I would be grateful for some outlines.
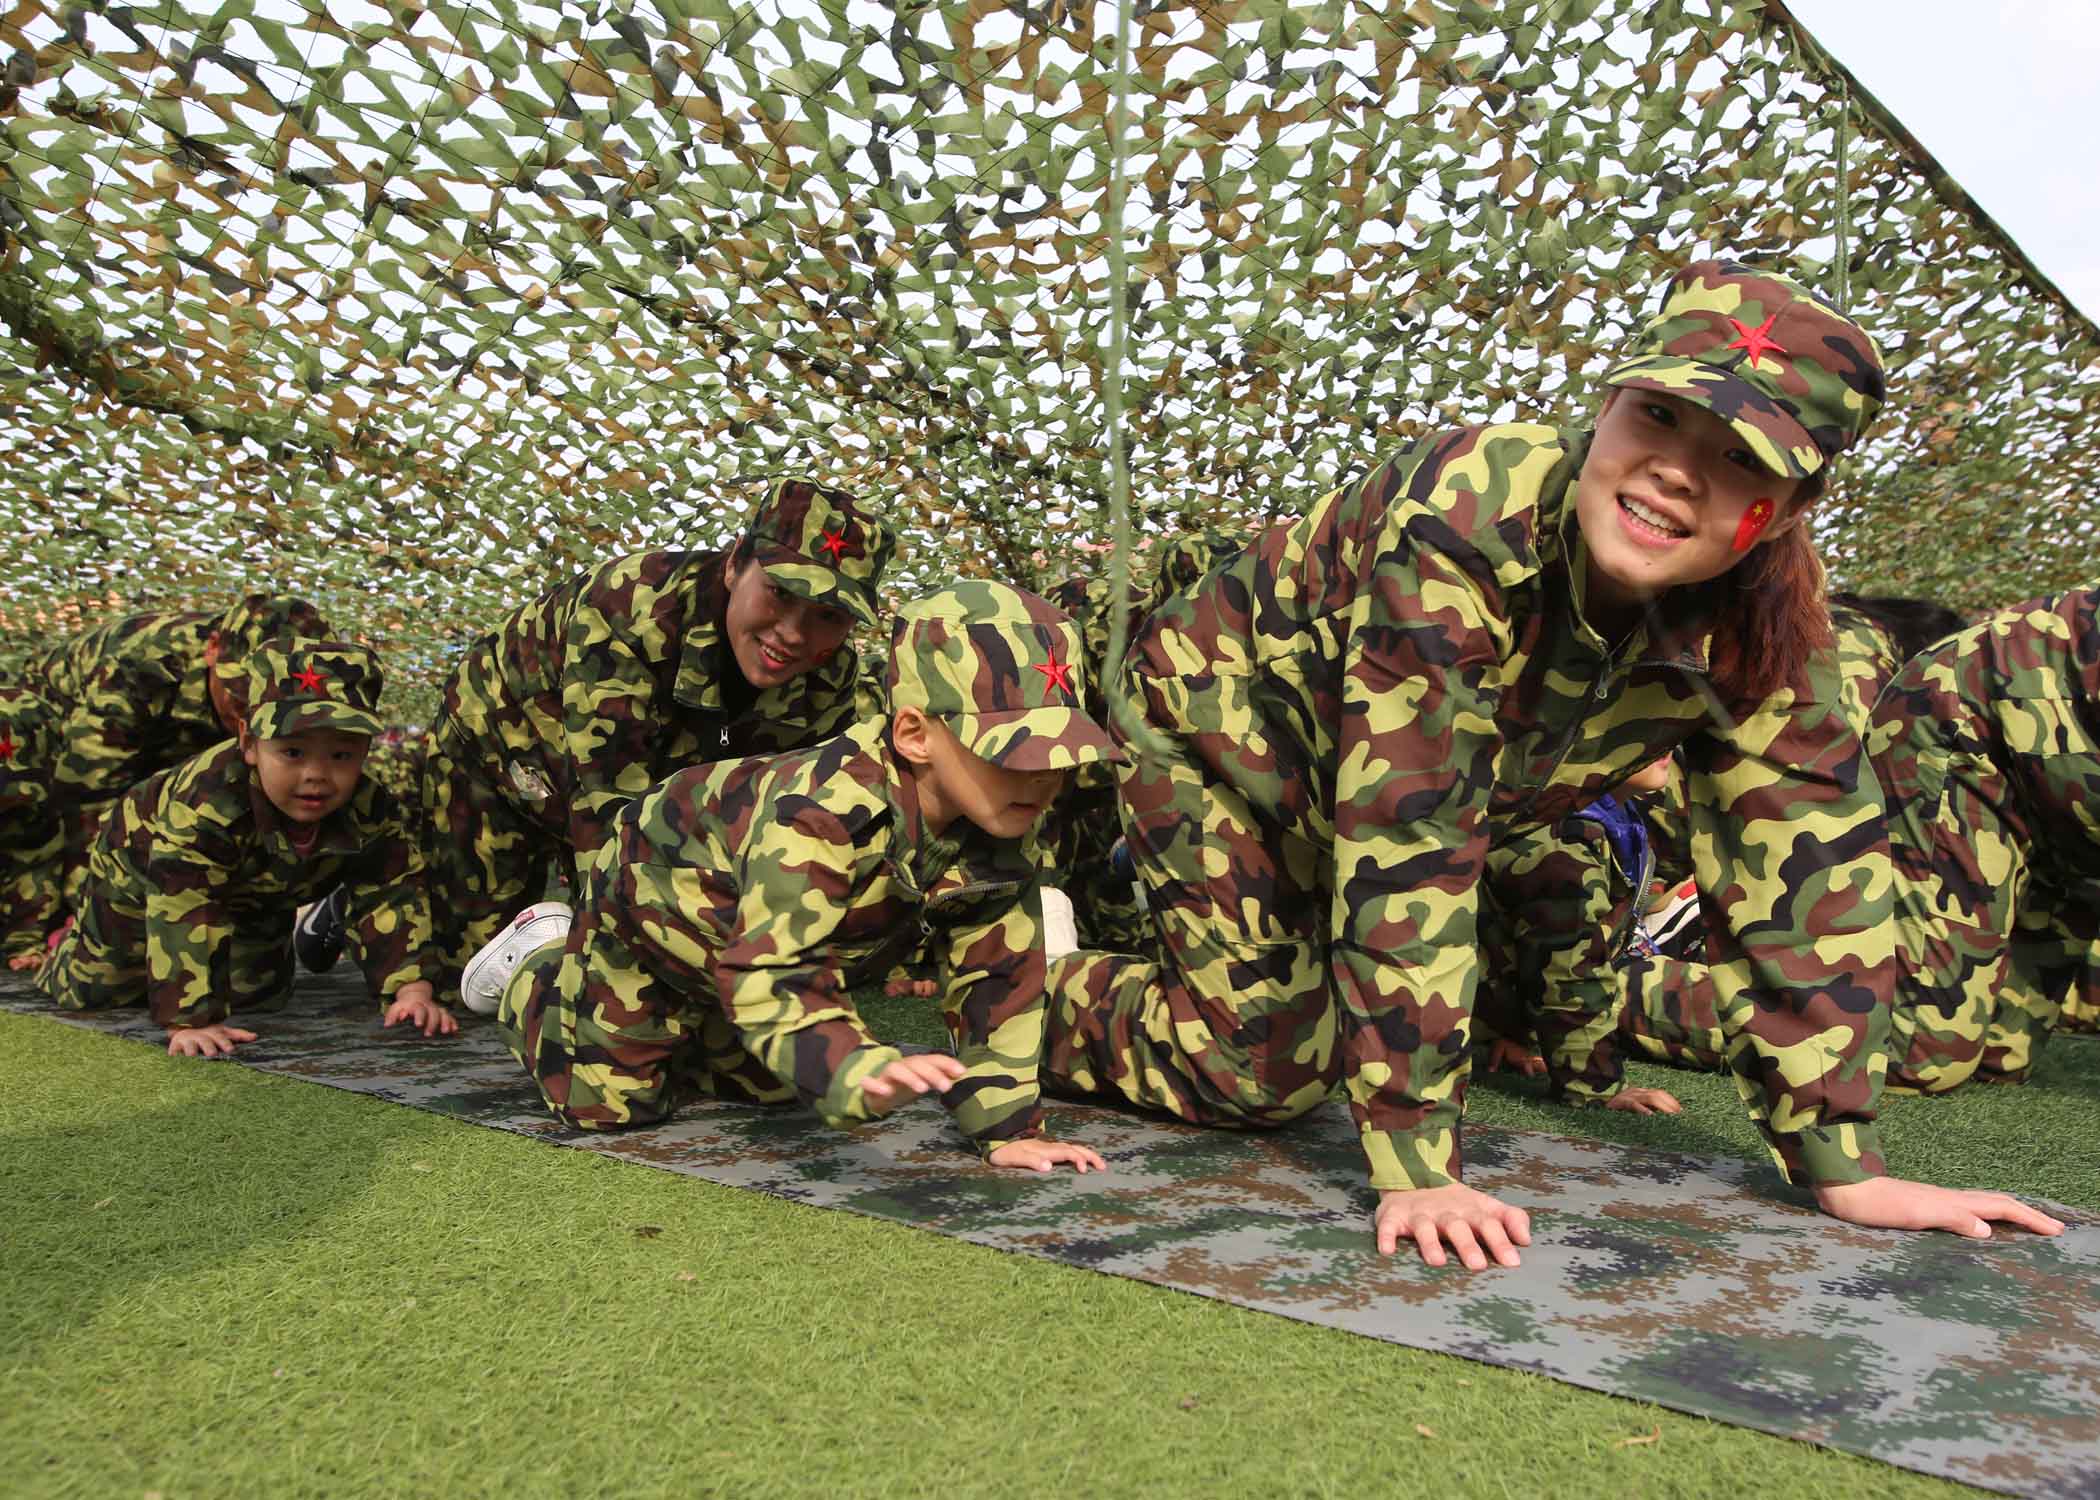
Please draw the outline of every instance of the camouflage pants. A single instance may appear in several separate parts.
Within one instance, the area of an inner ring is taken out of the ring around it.
[[[1619,966],[1620,989],[1619,1034],[1629,1045],[1655,1060],[1694,1069],[1717,1070],[1723,1066],[1725,1046],[1711,975],[1704,963],[1664,956],[1634,958]]]
[[[62,1009],[81,1010],[138,1006],[148,1003],[151,980],[149,931],[143,912],[111,901],[99,887],[92,887],[74,922],[37,975],[37,987]],[[215,954],[212,993],[221,1016],[281,1011],[291,996],[295,973],[290,914],[280,914],[275,920],[236,927],[226,945]]]
[[[1059,1093],[1112,1096],[1204,1125],[1273,1126],[1300,1117],[1325,1100],[1341,1075],[1338,1021],[1328,983],[1326,852],[1290,831],[1262,824],[1239,794],[1214,778],[1182,747],[1171,741],[1165,757],[1132,750],[1121,780],[1121,816],[1155,931],[1156,959],[1081,951],[1049,965],[1043,1086]]]
[[[524,908],[543,897],[551,870],[568,863],[567,848],[524,814],[445,738],[433,735],[421,765],[424,847],[434,938],[444,968],[436,983],[440,999],[456,993],[464,965]]]
[[[1891,813],[1890,837],[1896,870],[1895,903],[1899,977],[1892,1020],[1890,1087],[1940,1093],[1975,1078],[2022,1082],[2061,1012],[2067,991],[2083,980],[2100,928],[2100,883],[2074,878],[2035,861],[2036,842],[2004,773],[1984,750],[1942,744],[1931,722],[1923,720],[1908,749],[1917,757],[1916,783],[1924,791]]]
[[[26,829],[23,843],[29,847],[0,848],[0,955],[10,956],[41,951],[48,933],[60,917],[60,903],[56,896],[63,884],[62,856],[53,827],[50,842],[36,841]]]
[[[651,975],[616,937],[601,931],[582,912],[564,945],[549,945],[528,956],[506,988],[494,1020],[506,1044],[537,1085],[550,1112],[572,1128],[600,1130],[660,1123],[686,1098],[713,1097],[768,1104],[794,1103],[797,1095],[743,1048],[713,994],[691,995]]]

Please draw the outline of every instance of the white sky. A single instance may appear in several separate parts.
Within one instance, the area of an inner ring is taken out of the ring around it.
[[[1881,100],[2083,311],[2100,322],[2100,0],[1787,0],[1792,13]]]

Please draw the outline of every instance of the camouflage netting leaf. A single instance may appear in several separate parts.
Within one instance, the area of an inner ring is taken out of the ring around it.
[[[961,572],[1046,584],[1109,530],[1103,394],[1111,289],[1105,241],[1115,49],[1113,4],[671,0],[564,5],[172,0],[135,7],[19,0],[0,24],[0,327],[7,401],[0,514],[19,550],[0,588],[0,660],[113,607],[212,600],[266,581],[299,590],[390,651],[404,710],[424,704],[450,653],[549,582],[621,549],[722,542],[769,478],[807,469],[887,502],[902,525],[900,596]],[[2092,569],[2100,335],[1773,0],[1139,1],[1127,140],[1130,349],[1123,428],[1142,533],[1290,514],[1426,423],[1519,415],[1581,420],[1596,377],[1661,269],[1715,250],[1789,259],[1845,297],[1889,353],[1896,399],[1827,507],[1826,548],[1845,581],[1991,605],[2078,581]]]

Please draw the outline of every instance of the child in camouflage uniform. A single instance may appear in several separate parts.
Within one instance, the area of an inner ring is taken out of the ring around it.
[[[63,826],[52,797],[50,784],[54,742],[52,721],[45,703],[25,687],[0,687],[0,951],[13,969],[34,968],[44,955],[46,934],[58,924],[63,874]]]
[[[1688,777],[1695,873],[1706,913],[1718,1007],[1739,1089],[1785,1171],[1845,1220],[1988,1234],[1987,1216],[2054,1232],[2060,1225],[2010,1198],[1887,1179],[1875,1130],[1892,978],[1885,816],[1854,727],[1843,711],[1819,568],[1802,526],[1828,463],[1857,440],[1883,400],[1881,359],[1865,332],[1795,281],[1736,263],[1700,262],[1682,269],[1606,385],[1592,432],[1517,423],[1433,432],[1284,524],[1148,619],[1128,662],[1128,682],[1156,739],[1122,774],[1123,821],[1165,961],[1079,953],[1053,963],[1045,1081],[1085,1095],[1106,1094],[1207,1124],[1275,1125],[1303,1115],[1344,1084],[1379,1200],[1373,1227],[1381,1253],[1410,1238],[1428,1263],[1513,1264],[1530,1231],[1523,1212],[1462,1185],[1459,1145],[1487,850],[1525,828],[1552,825],[1655,758],[1677,750]]]
[[[107,821],[91,853],[82,911],[38,976],[39,988],[65,1009],[144,1005],[169,1032],[170,1054],[215,1057],[257,1035],[228,1022],[232,1012],[281,1009],[294,977],[289,933],[297,906],[339,885],[349,885],[351,942],[389,1026],[407,1020],[428,1035],[454,1032],[457,1023],[432,998],[430,929],[417,843],[390,794],[361,774],[380,688],[380,670],[368,648],[340,643],[283,642],[251,653],[246,662],[251,708],[238,738],[152,777],[125,797]]]
[[[1037,1081],[1044,1004],[1039,874],[1022,843],[1074,768],[1114,755],[1103,732],[1083,714],[1080,634],[1069,619],[1035,596],[1003,585],[971,581],[937,593],[902,610],[893,627],[887,718],[870,720],[812,750],[688,768],[627,805],[584,872],[579,908],[562,946],[533,946],[564,926],[549,902],[524,913],[518,944],[493,943],[468,971],[468,1004],[494,1007],[506,1039],[558,1119],[583,1129],[660,1122],[689,1094],[807,1104],[832,1126],[864,1121],[934,1091],[987,1161],[1007,1167],[1101,1169],[1093,1151],[1043,1138]],[[939,958],[941,1005],[959,1055],[905,1054],[871,1036],[848,998],[852,987],[883,978],[899,950],[930,940]]]
[[[1480,925],[1484,971],[1476,1016],[1508,1043],[1535,1038],[1544,1057],[1537,1064],[1559,1100],[1637,1113],[1680,1113],[1680,1103],[1664,1089],[1625,1087],[1621,1044],[1625,993],[1619,977],[1626,962],[1652,954],[1643,925],[1655,860],[1637,799],[1665,788],[1672,763],[1663,757],[1552,828],[1524,829],[1490,848],[1483,878]],[[1490,1064],[1510,1048],[1491,1051]]]
[[[2088,993],[2095,942],[2100,940],[2100,629],[2093,587],[1995,613],[1905,664],[1880,699],[1869,744],[1887,798],[1896,877],[1898,977],[1890,1083],[1937,1093],[1971,1079],[2023,1081],[2058,1018],[2067,992]]]
[[[243,715],[241,657],[260,643],[281,637],[321,638],[329,631],[314,606],[300,599],[255,592],[222,613],[169,612],[136,614],[84,632],[32,661],[26,675],[58,721],[52,791],[65,827],[65,908],[71,911],[95,831],[119,798],[138,783],[236,735]]]
[[[582,864],[623,804],[684,765],[805,747],[836,735],[854,719],[855,654],[845,640],[853,621],[877,625],[876,588],[895,543],[887,525],[842,491],[793,479],[779,484],[759,507],[744,538],[730,552],[654,552],[618,558],[551,590],[469,649],[451,676],[424,752],[423,787],[430,828],[426,851],[447,981],[525,905],[539,898],[551,869]]]

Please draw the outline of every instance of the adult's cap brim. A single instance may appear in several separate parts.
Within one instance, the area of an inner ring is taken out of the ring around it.
[[[1604,378],[1605,385],[1671,395],[1705,408],[1728,423],[1770,472],[1784,478],[1805,478],[1823,467],[1825,460],[1820,448],[1792,413],[1758,388],[1727,371],[1688,358],[1668,355],[1644,355],[1615,366]]]
[[[762,544],[758,550],[760,563],[769,579],[790,592],[815,604],[843,609],[865,627],[876,628],[880,623],[871,595],[853,580],[846,578],[827,566],[812,562],[787,549]]]

